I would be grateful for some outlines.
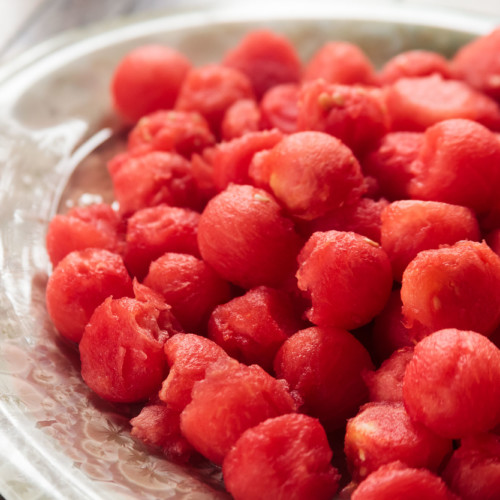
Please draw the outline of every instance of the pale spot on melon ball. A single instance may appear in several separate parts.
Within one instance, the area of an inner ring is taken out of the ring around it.
[[[500,88],[500,74],[492,74],[488,79],[488,86],[491,87],[496,88]]]
[[[436,296],[435,295],[432,299],[432,305],[435,311],[437,311],[441,309],[442,305],[441,300]]]

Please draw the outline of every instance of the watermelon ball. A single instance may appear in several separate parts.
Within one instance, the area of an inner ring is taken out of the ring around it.
[[[484,126],[471,120],[463,119],[448,119],[440,122],[426,129],[421,149],[417,158],[411,165],[413,176],[408,187],[411,198],[433,201],[439,201],[457,205],[467,206],[479,214],[488,213],[498,202],[498,192],[500,188],[500,143],[495,134]]]
[[[175,105],[176,111],[198,112],[205,119],[216,137],[220,136],[222,123],[226,112],[234,103],[242,99],[253,99],[254,95],[251,83],[245,74],[235,69],[215,64],[211,64],[191,69],[186,77],[180,90]]]
[[[324,80],[318,79],[303,84],[300,91],[298,105],[297,130],[302,131],[321,131],[338,138],[359,158],[389,131],[389,118],[382,93],[379,89],[366,88],[359,86],[353,86],[329,83]]]
[[[473,330],[489,336],[500,323],[500,258],[483,242],[461,241],[450,247],[443,247],[420,252],[410,263],[404,271],[402,280],[401,297],[403,304],[403,314],[407,321],[407,326],[411,326],[415,321],[421,323],[432,331],[449,327],[467,330]]]
[[[497,28],[486,35],[476,38],[458,50],[451,62],[451,67],[452,73],[455,78],[464,80],[473,87],[498,100],[500,99],[500,83],[499,79],[500,69],[500,62],[498,55],[500,48],[500,29]]]
[[[273,369],[273,361],[278,350],[285,340],[301,328],[303,324],[291,298],[285,291],[262,286],[250,290],[244,294],[216,307],[212,312],[208,325],[208,336],[221,346],[233,357],[246,364],[258,364],[267,371],[271,373]]]
[[[440,436],[456,439],[491,430],[500,423],[500,350],[483,335],[472,331],[463,331],[450,328],[437,331],[422,340],[415,346],[414,355],[407,367],[403,382],[403,396],[405,405],[409,414],[412,419],[423,424]]]
[[[135,155],[133,152],[120,162],[115,164],[111,174],[114,195],[120,206],[120,211],[123,215],[128,216],[143,208],[154,206],[164,203],[168,205],[197,209],[201,208],[202,200],[192,170],[190,162],[185,158],[175,153],[160,151],[153,151]]]
[[[438,248],[442,245],[451,245],[461,240],[468,240],[479,241],[480,233],[478,223],[474,213],[467,207],[438,202],[414,200],[402,200],[391,203],[381,214],[381,245],[390,258],[395,280],[401,281],[403,272],[407,266],[421,251],[433,248]]]
[[[221,142],[215,147],[212,160],[213,172],[213,179],[215,186],[219,191],[223,191],[230,183],[243,184],[250,184],[249,167],[255,154],[261,151],[270,149],[282,140],[283,135],[279,130],[275,130],[250,132],[238,138],[225,142]]]
[[[329,83],[337,83],[347,85],[359,84],[364,85],[372,85],[376,83],[376,75],[375,70],[371,62],[364,52],[357,45],[343,41],[330,41],[323,45],[316,51],[308,62],[304,70],[303,81],[308,81],[322,79]]]
[[[355,480],[361,480],[385,464],[398,460],[403,462],[410,467],[424,467],[436,471],[445,457],[452,450],[452,441],[437,435],[420,423],[412,421],[401,402],[371,402],[362,407],[357,415],[348,421],[346,429],[344,448],[349,467]]]
[[[206,121],[199,113],[168,110],[160,110],[142,117],[128,135],[127,148],[130,152],[138,148],[149,147],[153,150],[160,151],[174,152],[190,159],[193,153],[201,153],[205,147],[214,145],[215,139]]]
[[[156,206],[140,209],[127,219],[127,224],[125,240],[124,261],[129,272],[141,281],[146,275],[152,262],[167,252],[176,252],[189,254],[200,257],[197,242],[197,230],[200,214],[189,209],[160,204]]]
[[[308,416],[299,414],[289,414],[269,419],[245,431],[224,459],[223,472],[226,488],[236,500],[259,500],[263,498],[272,498],[286,500],[330,500],[337,491],[340,477],[337,470],[330,464],[332,454],[325,432],[317,420]]]
[[[362,373],[365,382],[369,390],[369,400],[374,401],[403,402],[403,381],[406,367],[413,356],[413,347],[407,346],[393,352],[389,358],[384,361],[376,371],[367,370]]]
[[[173,325],[177,323],[172,315],[170,306],[166,304],[158,294],[142,285],[137,285],[136,298],[123,297],[119,299],[107,298],[94,312],[84,331],[80,344],[81,371],[83,379],[90,388],[102,398],[112,402],[128,403],[144,401],[157,393],[168,369],[164,354],[164,344],[169,337],[178,332]]]
[[[445,120],[460,118],[472,120],[494,130],[498,130],[500,126],[500,107],[493,99],[475,90],[464,82],[453,80],[444,80],[439,73],[428,76],[409,78],[402,78],[385,88],[385,100],[393,131],[425,131],[428,127]]]
[[[248,133],[260,130],[261,113],[258,105],[254,99],[248,98],[246,99],[241,99],[232,104],[225,112],[221,125],[221,133],[223,141],[229,141],[236,138],[241,137]]]
[[[102,248],[117,253],[121,253],[123,249],[123,223],[118,213],[109,205],[103,203],[88,206],[74,207],[65,214],[58,214],[51,219],[46,233],[46,248],[53,268],[68,254],[73,251],[89,248]]]
[[[429,76],[433,74],[438,74],[445,78],[451,78],[451,72],[449,62],[442,55],[432,51],[422,50],[409,50],[398,54],[386,62],[378,74],[378,80],[383,85],[388,85],[393,83],[401,78],[410,77]]]
[[[285,381],[275,379],[257,365],[246,366],[234,360],[221,358],[207,368],[205,378],[194,384],[191,401],[181,413],[181,429],[183,434],[197,451],[216,464],[221,465],[226,455],[244,431],[269,418],[296,411],[297,405],[289,390]]]
[[[349,330],[357,328],[370,322],[384,307],[390,295],[393,280],[389,258],[385,251],[375,242],[354,232],[331,231],[314,233],[307,242],[298,256],[299,268],[297,272],[298,287],[311,302],[312,307],[307,311],[307,316],[310,321],[321,326],[333,326]]]
[[[435,500],[457,500],[457,497],[451,493],[442,479],[425,468],[417,468],[409,467],[400,461],[396,461],[382,466],[376,471],[371,474],[363,481],[359,485],[355,490],[352,496],[352,500],[393,500],[397,499],[414,500],[430,499]]]
[[[139,439],[147,445],[161,449],[167,459],[179,463],[187,463],[193,454],[195,453],[193,448],[182,435],[180,428],[180,413],[174,409],[164,404],[158,403],[152,403],[144,406],[136,417],[132,418],[130,422],[132,427],[131,431],[131,435]]]
[[[218,345],[209,339],[195,334],[185,333],[187,334],[175,335],[168,339],[164,347],[166,359],[170,369],[167,377],[163,382],[159,397],[168,407],[174,409],[180,413],[191,400],[191,393],[195,382],[204,378],[206,370],[210,364],[220,358],[228,358],[226,352]]]
[[[278,286],[295,272],[297,255],[301,245],[301,240],[295,230],[293,222],[284,215],[281,207],[272,195],[263,190],[247,185],[233,185],[210,200],[201,216],[198,227],[198,244],[203,259],[228,281],[247,289],[262,285]]]
[[[289,213],[302,219],[311,220],[346,204],[357,201],[361,196],[363,189],[363,178],[360,165],[349,148],[336,138],[322,132],[306,131],[292,134],[280,141],[271,151],[264,161],[269,163],[270,186],[275,196],[286,208]]]
[[[279,84],[292,83],[298,83],[301,77],[302,65],[295,48],[286,37],[268,30],[261,29],[252,31],[242,38],[238,44],[224,55],[223,62],[225,66],[239,70],[249,78],[256,95],[259,99],[271,88]]]
[[[182,84],[191,67],[190,61],[183,55],[174,49],[159,45],[146,45],[137,48],[128,53],[119,63],[113,73],[111,85],[111,92],[115,109],[127,121],[134,122],[143,116],[157,110],[173,108]]]
[[[300,86],[297,84],[291,83],[277,85],[269,89],[262,98],[259,104],[259,108],[261,116],[261,128],[268,129],[276,128],[287,135],[297,131],[298,101]]]
[[[74,342],[80,342],[85,327],[94,311],[107,297],[112,296],[116,298],[127,296],[132,296],[132,282],[122,259],[119,255],[104,249],[90,248],[71,252],[61,260],[47,282],[46,293],[46,303],[48,313],[54,325],[62,336]]]
[[[191,255],[172,252],[167,252],[151,263],[148,273],[143,281],[145,285],[160,293],[168,304],[172,306],[172,311],[183,327],[188,331],[197,333],[205,331],[207,322],[214,307],[229,300],[231,296],[230,284],[223,279],[204,261]]]
[[[500,496],[500,436],[492,433],[484,433],[462,439],[459,448],[454,451],[442,474],[443,478],[451,490],[464,500],[497,500]]]
[[[413,175],[411,168],[412,162],[418,157],[423,141],[423,133],[417,132],[390,132],[382,137],[370,150],[362,159],[362,169],[365,175],[375,177],[381,195],[391,201],[402,199],[409,198],[408,188]]]
[[[286,380],[292,389],[298,392],[303,400],[301,411],[319,419],[328,432],[344,427],[346,419],[356,414],[360,405],[368,400],[368,391],[362,377],[363,371],[373,369],[369,353],[353,335],[343,329],[328,327],[311,327],[297,332],[285,341],[276,355],[274,366],[277,377]]]
[[[116,153],[108,160],[107,165],[107,169],[112,179],[131,158],[137,158],[152,152],[153,150],[150,144],[142,144],[132,149],[123,151]]]

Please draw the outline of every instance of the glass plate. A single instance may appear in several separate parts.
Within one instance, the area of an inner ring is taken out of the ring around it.
[[[285,34],[295,43],[304,61],[326,40],[343,39],[358,43],[377,65],[401,51],[417,47],[436,50],[450,56],[459,45],[494,27],[494,20],[478,19],[445,11],[412,9],[381,4],[343,8],[329,2],[287,2],[285,10],[280,3],[252,1],[251,5],[219,4],[201,11],[179,12],[173,14],[94,28],[61,37],[39,46],[0,70],[0,361],[0,492],[8,499],[151,499],[155,498],[204,499],[226,498],[219,469],[207,466],[187,468],[172,464],[131,438],[125,409],[103,402],[88,390],[80,378],[78,352],[60,339],[48,319],[44,302],[44,293],[50,267],[43,243],[48,223],[56,212],[63,212],[73,205],[112,200],[105,160],[123,145],[123,130],[111,109],[108,88],[113,67],[130,48],[153,41],[168,44],[187,54],[196,65],[216,61],[250,29],[264,26]]]

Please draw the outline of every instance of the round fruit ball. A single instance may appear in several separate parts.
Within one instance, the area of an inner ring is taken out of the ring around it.
[[[399,460],[412,467],[423,467],[436,472],[443,460],[452,450],[452,441],[437,435],[421,424],[411,420],[402,403],[378,402],[374,402],[364,405],[356,416],[347,422],[344,447],[348,465],[355,480],[361,480],[385,464]]]
[[[48,280],[46,291],[46,303],[48,313],[54,325],[62,336],[74,342],[80,342],[85,328],[95,309],[108,297],[112,296],[116,298],[132,295],[132,282],[122,259],[119,255],[103,249],[93,248],[72,251],[61,260]]]
[[[248,364],[257,364],[272,374],[273,361],[279,348],[287,338],[301,328],[302,322],[291,297],[284,291],[262,286],[250,290],[245,294],[215,308],[212,313],[208,325],[208,336],[225,349],[228,354],[243,363]]]
[[[470,85],[475,88],[496,99],[500,99],[500,87],[498,84],[498,76],[500,72],[500,60],[498,57],[500,46],[500,29],[497,28],[484,36],[478,37],[462,47],[454,56],[451,62],[452,73],[455,78],[466,81]]]
[[[408,190],[411,198],[432,201],[439,201],[469,207],[478,214],[484,214],[491,210],[497,202],[500,185],[500,143],[493,132],[476,121],[465,119],[448,119],[429,127],[424,131],[423,142],[417,158],[413,163],[410,170],[414,175],[409,183]]]
[[[120,254],[123,247],[122,234],[122,221],[119,215],[110,205],[100,203],[87,206],[77,206],[72,208],[65,214],[58,214],[51,220],[47,229],[46,240],[46,247],[53,269],[67,255],[73,251],[89,248],[101,248]]]
[[[297,272],[298,286],[311,301],[312,306],[307,313],[309,321],[321,326],[333,326],[349,330],[365,325],[381,312],[389,297],[392,285],[392,272],[389,258],[379,244],[356,233],[331,230],[326,232],[317,232],[312,235],[298,256],[299,268]]]
[[[191,402],[181,412],[181,431],[197,451],[216,464],[222,465],[225,455],[229,452],[243,432],[270,418],[296,411],[296,402],[290,393],[286,382],[272,377],[257,365],[247,366],[228,358],[220,358],[207,367],[205,377],[193,385]]]
[[[250,80],[242,73],[234,69],[215,64],[209,64],[204,66],[195,68],[189,72],[179,92],[178,98],[175,104],[175,109],[179,111],[193,111],[202,115],[209,125],[211,130],[220,137],[220,129],[226,111],[236,102],[242,99],[252,99],[254,95]]]
[[[212,311],[217,305],[227,302],[231,297],[230,285],[223,279],[204,261],[191,255],[172,252],[167,252],[151,263],[148,273],[144,279],[143,283],[163,296],[166,302],[170,305],[175,316],[186,330],[197,333],[205,331],[206,324]]]
[[[277,377],[287,381],[293,391],[298,392],[303,401],[302,411],[319,419],[327,431],[332,431],[343,427],[347,419],[356,413],[360,405],[367,401],[368,391],[362,377],[362,373],[373,368],[369,353],[353,335],[343,329],[327,327],[311,327],[297,332],[285,341],[276,355],[274,366]]]
[[[203,379],[209,365],[221,358],[228,358],[227,354],[219,345],[207,338],[194,334],[187,333],[180,335],[173,335],[164,345],[165,356],[169,367],[169,372],[158,395],[161,401],[165,403],[168,407],[180,413],[191,401],[191,395],[195,382]]]
[[[350,85],[332,84],[320,79],[303,83],[299,94],[298,105],[297,129],[322,131],[339,139],[352,150],[356,157],[361,158],[389,131],[389,117],[382,93],[379,89]]]
[[[134,122],[143,116],[157,110],[164,109],[169,109],[173,107],[182,84],[186,75],[191,68],[191,62],[183,55],[171,48],[159,45],[146,45],[135,49],[130,52],[120,61],[113,74],[111,85],[111,91],[115,108],[120,115],[128,121]]]
[[[457,328],[463,330],[472,330],[490,336],[500,323],[500,258],[484,243],[468,241],[460,241],[452,246],[443,246],[439,248],[421,251],[409,264],[403,273],[401,295],[403,306],[402,312],[406,320],[406,325],[411,327],[415,323],[421,323],[432,331],[448,328]]]
[[[227,189],[210,200],[201,216],[198,227],[198,244],[203,259],[228,281],[247,289],[262,285],[277,286],[294,273],[296,266],[296,258],[302,241],[295,231],[293,222],[282,214],[282,209],[272,195],[263,190],[247,185],[230,185]]]
[[[337,471],[330,463],[332,455],[325,432],[317,420],[305,415],[292,413],[269,419],[256,426],[245,431],[227,455],[223,463],[224,480],[228,490],[235,499],[256,500],[267,498],[294,500],[317,499],[330,500],[337,490],[340,477]]]
[[[197,241],[197,227],[200,217],[199,213],[189,209],[162,204],[141,209],[134,213],[127,221],[124,256],[124,261],[127,268],[132,275],[142,281],[147,274],[151,263],[167,252],[175,252],[188,254],[198,257],[199,253]]]
[[[456,500],[457,498],[450,492],[441,478],[426,469],[408,467],[400,461],[396,461],[382,466],[379,469],[371,474],[363,481],[359,485],[352,495],[352,500],[393,500],[397,498],[408,500],[420,500],[424,498],[435,500]]]
[[[165,376],[167,369],[163,345],[169,336],[175,333],[173,326],[174,319],[170,311],[170,306],[163,302],[160,296],[141,285],[135,298],[124,297],[119,299],[107,298],[95,311],[86,327],[79,345],[82,377],[88,386],[102,398],[113,402],[128,403],[144,401],[157,393]]]
[[[463,500],[474,500],[479,498],[483,500],[497,500],[500,496],[500,435],[492,433],[483,433],[461,440],[459,448],[454,451],[441,475],[452,491],[456,493]]]
[[[406,408],[411,418],[422,423],[437,434],[447,438],[457,439],[492,429],[500,423],[500,350],[483,335],[470,331],[463,331],[451,328],[437,331],[426,337],[415,346],[413,357],[406,368],[403,384],[403,397]]]
[[[260,99],[266,91],[277,85],[285,83],[298,83],[301,75],[301,61],[295,49],[290,40],[283,36],[268,30],[254,30],[243,37],[237,45],[226,53],[222,61],[225,66],[239,70],[249,78],[256,95]]]
[[[344,205],[358,200],[362,192],[363,179],[361,168],[352,151],[337,138],[322,132],[306,131],[289,135],[279,142],[271,151],[265,160],[270,166],[270,187],[275,195],[292,215],[308,220],[321,216]]]
[[[438,202],[415,200],[400,200],[390,204],[381,214],[381,245],[387,253],[390,259],[395,279],[401,282],[402,274],[407,266],[421,251],[439,247],[443,245],[451,245],[462,240],[479,240],[480,234],[477,220],[474,213],[467,207]]]

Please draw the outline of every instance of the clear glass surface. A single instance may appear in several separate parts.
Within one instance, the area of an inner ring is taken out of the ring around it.
[[[0,70],[0,492],[7,499],[151,499],[155,498],[200,499],[228,498],[222,487],[220,470],[209,465],[189,468],[174,465],[130,437],[126,408],[105,403],[89,391],[80,377],[78,351],[60,339],[48,319],[44,301],[45,286],[51,269],[44,245],[46,228],[53,215],[74,205],[112,199],[105,161],[123,145],[123,129],[111,108],[108,90],[110,77],[116,63],[130,48],[153,41],[167,44],[187,54],[196,65],[215,61],[247,31],[259,27],[271,28],[291,37],[304,61],[326,40],[349,40],[360,45],[378,66],[397,52],[413,48],[429,48],[450,56],[464,42],[493,28],[493,21],[436,10],[424,10],[377,4],[342,7],[332,2],[294,2],[280,3],[252,1],[247,6],[231,3],[219,4],[201,11],[179,12],[165,16],[118,23],[64,35],[36,48]]]

